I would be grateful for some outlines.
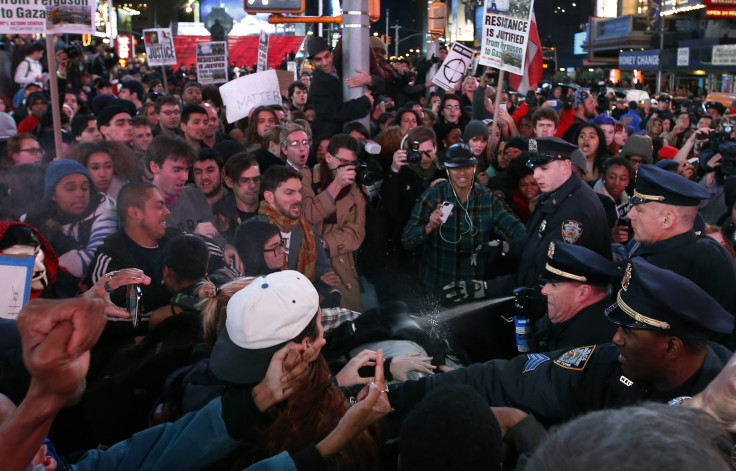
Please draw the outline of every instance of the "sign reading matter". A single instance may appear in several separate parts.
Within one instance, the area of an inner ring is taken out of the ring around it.
[[[227,42],[207,42],[197,43],[196,51],[197,69],[197,79],[199,83],[204,84],[224,83],[228,81],[227,60]]]
[[[523,75],[524,64],[528,41],[533,5],[533,0],[485,0],[483,20],[483,30],[479,63],[519,75]]]
[[[263,105],[280,105],[282,101],[277,73],[274,69],[244,76],[229,82],[219,87],[222,100],[226,108],[226,117],[229,124],[247,116],[252,108]],[[288,71],[281,71],[288,74]]]
[[[173,37],[169,28],[156,28],[143,30],[145,49],[149,66],[177,65]]]
[[[56,34],[70,33],[85,34],[90,34],[94,33],[93,14],[96,4],[95,0],[0,0],[0,33],[24,34],[29,33],[35,34],[39,33]]]
[[[473,49],[467,47],[457,42],[452,44],[447,56],[440,68],[431,81],[445,90],[453,89],[465,74],[470,64],[474,57],[474,53]]]

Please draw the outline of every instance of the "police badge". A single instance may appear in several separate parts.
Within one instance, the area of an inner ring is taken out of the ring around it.
[[[580,222],[572,220],[565,220],[562,225],[562,237],[563,241],[569,244],[573,244],[579,239],[582,234],[583,230],[582,225]]]

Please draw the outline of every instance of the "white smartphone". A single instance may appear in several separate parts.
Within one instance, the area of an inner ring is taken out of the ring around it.
[[[450,215],[454,207],[454,204],[446,201],[444,202],[443,202],[441,210],[442,213],[441,220],[444,224]]]
[[[499,107],[505,110],[507,110],[507,103],[503,102],[505,103],[499,103]]]

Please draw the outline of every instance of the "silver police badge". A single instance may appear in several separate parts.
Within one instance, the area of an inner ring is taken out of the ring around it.
[[[583,230],[582,224],[580,222],[573,220],[566,220],[562,225],[562,240],[569,244],[573,244],[579,239],[582,234]]]

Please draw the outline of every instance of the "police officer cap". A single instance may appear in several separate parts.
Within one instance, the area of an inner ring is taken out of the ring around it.
[[[541,275],[542,280],[546,282],[578,282],[586,284],[605,286],[611,282],[620,280],[622,275],[619,269],[612,261],[585,247],[561,242],[550,242],[548,250],[545,268],[546,272]]]
[[[314,37],[307,42],[307,58],[310,59],[321,52],[327,50],[331,50],[326,40],[320,37]]]
[[[446,149],[442,163],[445,167],[450,168],[464,167],[476,165],[478,162],[471,148],[463,143],[457,143]]]
[[[640,164],[637,171],[636,184],[633,197],[631,199],[631,204],[640,204],[654,201],[677,206],[697,206],[703,200],[711,198],[713,194],[700,185],[685,178],[676,173],[670,172],[654,165]]]
[[[611,321],[619,325],[632,328],[652,330],[690,340],[707,340],[712,333],[732,333],[734,326],[734,318],[720,304],[693,282],[671,271],[656,267],[643,259],[636,257],[630,260],[625,270],[617,298],[617,302],[607,309],[605,315]]]
[[[528,143],[529,153],[529,159],[527,162],[527,167],[532,168],[546,164],[551,161],[556,160],[569,160],[573,151],[577,149],[578,147],[562,139],[555,137],[543,137],[541,138],[530,138]]]

